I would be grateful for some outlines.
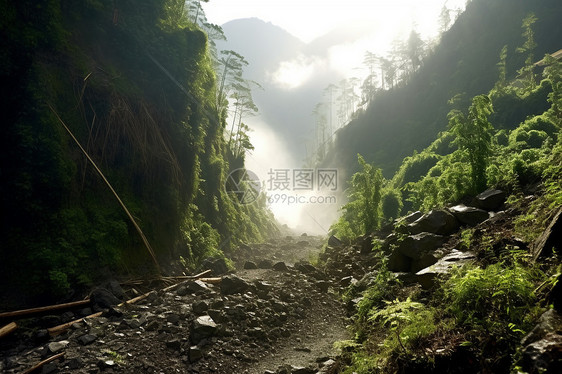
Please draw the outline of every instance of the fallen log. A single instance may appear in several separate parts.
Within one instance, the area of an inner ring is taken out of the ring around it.
[[[17,324],[14,322],[12,322],[0,328],[0,338],[1,338],[11,333],[17,329]]]
[[[29,369],[23,372],[22,374],[28,374],[33,372],[41,368],[45,365],[51,362],[64,356],[66,352],[62,352],[60,353],[55,355],[40,362]]]
[[[41,307],[27,309],[8,312],[0,313],[0,319],[5,318],[13,318],[18,317],[29,316],[46,312],[61,310],[66,309],[70,309],[85,306],[90,304],[90,299],[86,299],[88,300],[84,300],[73,302],[53,305]]]

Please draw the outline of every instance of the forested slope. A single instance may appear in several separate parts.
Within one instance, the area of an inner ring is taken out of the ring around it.
[[[362,154],[368,162],[382,168],[386,177],[390,177],[406,156],[429,145],[438,133],[446,129],[447,121],[446,116],[450,108],[446,102],[457,94],[463,94],[463,105],[468,106],[470,99],[475,95],[489,91],[497,80],[500,51],[507,44],[507,74],[510,79],[515,77],[525,58],[523,54],[515,52],[523,43],[521,32],[521,21],[529,12],[534,12],[538,19],[534,26],[536,43],[535,56],[538,62],[546,53],[555,52],[561,48],[562,25],[559,21],[562,17],[562,4],[555,0],[534,1],[530,0],[513,1],[509,0],[474,0],[468,3],[466,10],[449,30],[443,34],[440,42],[425,60],[417,72],[392,89],[379,92],[364,112],[337,133],[333,148],[324,161],[323,165],[337,166],[347,170],[356,170],[357,153]],[[523,107],[499,125],[504,128],[513,128],[528,115],[541,113],[547,108],[543,107]],[[536,102],[544,103],[544,95]]]
[[[130,212],[153,248],[162,271],[170,271],[170,265],[181,258],[186,268],[194,268],[207,256],[218,256],[242,240],[258,240],[276,228],[262,204],[238,205],[226,195],[224,184],[230,163],[240,164],[243,160],[229,160],[223,135],[226,111],[217,105],[216,76],[211,63],[207,35],[186,17],[182,2],[170,0],[136,1],[78,1],[51,0],[46,2],[24,1],[0,3],[1,82],[3,115],[0,160],[0,194],[2,215],[0,277],[2,301],[13,303],[30,303],[42,298],[66,297],[87,287],[97,279],[110,273],[134,274],[158,271],[133,224],[101,178],[63,127],[63,121],[102,171]]]

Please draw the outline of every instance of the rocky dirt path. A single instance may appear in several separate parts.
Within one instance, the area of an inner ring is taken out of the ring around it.
[[[155,291],[139,303],[122,307],[110,306],[116,300],[110,292],[102,293],[92,307],[37,319],[19,321],[20,328],[13,334],[0,340],[0,373],[21,373],[42,360],[64,352],[62,357],[47,364],[37,372],[52,373],[209,373],[248,374],[279,373],[295,374],[330,373],[335,371],[333,342],[349,338],[345,325],[345,311],[338,298],[339,284],[308,262],[320,252],[322,238],[302,236],[289,236],[261,244],[243,246],[233,258],[238,270],[231,274],[223,275],[220,285],[191,280],[170,291]],[[81,320],[59,336],[49,337],[46,328],[85,316],[99,309],[104,311],[101,317]]]

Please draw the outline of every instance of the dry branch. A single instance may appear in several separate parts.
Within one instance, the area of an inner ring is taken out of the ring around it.
[[[88,305],[90,304],[90,299],[61,304],[47,306],[28,309],[20,310],[9,312],[0,313],[0,319],[5,318],[12,318],[17,317],[28,316],[42,313],[51,311],[67,309],[75,308]]]
[[[17,324],[14,322],[12,322],[0,328],[0,338],[1,338],[11,333],[17,329]]]
[[[27,374],[31,373],[49,363],[55,360],[64,356],[65,354],[65,352],[61,352],[61,353],[55,355],[40,362],[29,369],[23,372],[22,374]]]

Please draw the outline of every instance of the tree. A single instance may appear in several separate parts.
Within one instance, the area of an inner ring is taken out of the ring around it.
[[[504,46],[500,52],[500,60],[497,64],[499,73],[498,81],[497,81],[495,86],[496,90],[502,90],[506,87],[507,81],[506,76],[507,78],[507,69],[506,65],[507,55],[507,45],[504,45]]]
[[[449,112],[448,116],[450,132],[455,136],[454,142],[462,151],[466,152],[471,167],[472,193],[478,193],[485,189],[487,184],[486,173],[489,158],[492,153],[493,127],[488,120],[488,116],[493,112],[493,107],[490,98],[486,95],[479,95],[473,98],[473,99],[467,115],[456,109]]]
[[[248,65],[248,63],[243,56],[231,50],[221,51],[222,57],[218,60],[218,64],[222,66],[222,72],[220,76],[220,85],[217,94],[217,106],[220,110],[225,109],[228,105],[227,97],[231,88],[236,84],[241,84],[244,80],[242,76],[243,74],[243,68]]]
[[[358,154],[358,160],[361,170],[355,173],[351,179],[349,193],[349,202],[342,208],[344,211],[344,218],[349,222],[351,226],[362,231],[358,234],[368,234],[374,231],[379,227],[380,217],[381,189],[382,191],[383,178],[381,169],[376,168],[372,165],[367,163],[362,156]]]
[[[452,19],[451,18],[451,10],[446,6],[448,5],[444,4],[441,10],[439,17],[439,30],[440,34],[442,34],[446,32],[449,28],[451,24]]]
[[[534,72],[534,51],[537,45],[534,39],[534,34],[533,25],[538,19],[534,13],[529,13],[523,20],[522,25],[524,42],[521,47],[517,48],[517,52],[526,55],[525,64],[518,72],[518,78],[522,80],[525,85],[525,88],[529,91],[535,88],[536,84]]]
[[[421,38],[420,34],[414,30],[412,30],[407,41],[406,46],[406,54],[409,61],[411,65],[411,72],[414,72],[421,66],[424,53],[424,42]]]
[[[560,121],[562,120],[562,62],[556,59],[550,55],[546,55],[544,61],[547,66],[544,71],[545,78],[549,79],[551,83],[552,87],[552,92],[548,94],[548,101],[551,103],[554,116]]]

